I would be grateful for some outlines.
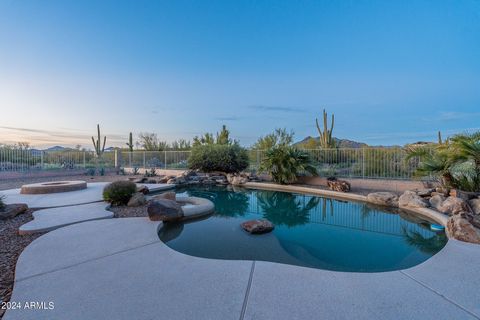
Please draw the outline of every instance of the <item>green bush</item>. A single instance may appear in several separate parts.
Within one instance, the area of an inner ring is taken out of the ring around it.
[[[106,186],[103,191],[103,196],[104,200],[113,204],[114,205],[123,205],[127,204],[131,197],[137,190],[136,184],[130,181],[116,181],[111,183]]]
[[[302,173],[307,172],[313,175],[317,175],[317,170],[313,164],[312,159],[308,153],[290,146],[277,146],[266,151],[264,160],[263,158],[260,165],[260,171],[270,174],[273,180],[278,183],[285,184],[295,182],[298,176]]]
[[[229,145],[210,144],[212,145],[198,145],[192,148],[188,163],[189,168],[193,170],[199,170],[205,172],[211,172],[218,171],[228,173],[234,173],[239,172],[247,168],[249,164],[249,158],[246,149],[243,148],[236,144]]]

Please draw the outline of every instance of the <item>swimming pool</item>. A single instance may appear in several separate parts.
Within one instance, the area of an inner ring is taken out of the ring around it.
[[[166,223],[159,231],[159,237],[166,245],[175,250],[189,255],[208,258],[239,260],[261,260],[329,270],[356,272],[377,272],[404,269],[423,262],[443,248],[447,241],[444,232],[431,230],[430,222],[401,211],[395,211],[362,203],[350,202],[321,197],[283,192],[212,186],[213,187],[192,187],[177,190],[177,194],[207,198],[215,203],[215,213],[206,219],[183,223]],[[244,231],[239,225],[245,220],[266,218],[275,224],[273,232],[261,235],[252,235]]]

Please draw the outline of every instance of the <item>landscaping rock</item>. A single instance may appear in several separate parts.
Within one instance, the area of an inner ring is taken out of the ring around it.
[[[236,176],[232,178],[231,184],[237,186],[242,185],[248,182],[248,178],[241,176]]]
[[[466,201],[476,197],[476,193],[472,192],[467,192],[456,189],[451,189],[449,193],[450,196],[460,198]]]
[[[127,206],[131,207],[135,207],[144,205],[147,202],[144,194],[140,192],[137,192],[131,197],[127,204]]]
[[[147,209],[148,215],[150,220],[155,221],[162,221],[166,222],[171,221],[175,221],[179,220],[184,216],[183,211],[180,204],[175,201],[166,199],[158,199],[151,201],[148,205]]]
[[[475,215],[480,215],[480,198],[475,198],[468,201],[468,202],[472,210]]]
[[[159,184],[160,183],[167,183],[170,178],[168,176],[164,176],[162,177],[157,180]]]
[[[446,198],[444,195],[440,194],[435,194],[437,195],[433,195],[429,200],[430,205],[437,210],[438,210],[446,199]]]
[[[431,188],[426,188],[428,189],[423,189],[417,190],[417,195],[419,195],[421,197],[430,197],[433,191],[434,193],[435,189]]]
[[[379,205],[386,206],[398,207],[398,196],[392,193],[388,192],[374,192],[376,193],[371,193],[367,195],[367,200],[372,203]]]
[[[176,184],[176,178],[171,178],[165,183],[170,184]]]
[[[429,204],[426,200],[419,196],[418,196],[416,192],[407,190],[400,196],[399,201],[399,207],[402,208],[425,208],[429,206]]]
[[[132,180],[132,182],[137,183],[145,183],[148,179],[144,177],[140,177],[142,178],[136,178]]]
[[[458,214],[450,217],[447,222],[446,230],[449,236],[453,238],[461,241],[480,244],[480,231],[473,226],[468,220],[464,214]]]
[[[175,201],[176,199],[176,193],[172,191],[168,191],[170,192],[165,192],[161,194],[154,196],[153,199],[165,199]]]
[[[274,225],[269,221],[265,219],[256,219],[254,220],[250,220],[242,223],[241,226],[244,230],[252,234],[260,234],[267,233],[273,230],[274,229]]]
[[[351,184],[346,181],[342,180],[338,180],[338,179],[334,177],[329,177],[331,178],[327,178],[327,185],[329,189],[333,191],[344,192],[349,192],[351,189]]]
[[[4,209],[0,211],[0,220],[4,220],[12,218],[27,211],[28,209],[28,205],[26,204],[7,204],[9,205],[5,205]]]
[[[149,192],[149,190],[147,186],[143,185],[137,187],[137,192],[143,193],[144,194],[148,194]]]
[[[463,199],[451,196],[450,195],[437,209],[437,210],[443,213],[450,215],[454,215],[458,214],[462,212],[470,212],[470,209],[467,202]]]

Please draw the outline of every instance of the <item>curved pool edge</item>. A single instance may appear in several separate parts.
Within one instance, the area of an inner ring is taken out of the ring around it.
[[[206,259],[180,253],[161,242],[156,233],[163,224],[143,218],[120,218],[86,222],[54,230],[38,238],[23,251],[17,265],[15,284],[11,301],[47,301],[53,297],[56,302],[55,310],[44,310],[44,317],[79,319],[87,316],[146,319],[157,316],[166,310],[171,310],[170,319],[182,319],[187,314],[200,313],[205,318],[238,319],[241,313],[247,318],[286,319],[296,316],[317,314],[321,311],[326,317],[335,310],[347,318],[368,319],[372,317],[370,310],[380,310],[383,319],[395,319],[399,314],[414,319],[480,318],[479,293],[480,279],[471,276],[480,262],[480,246],[452,240],[438,253],[423,263],[408,269],[376,273],[341,272],[309,268],[270,262]],[[8,310],[4,319],[38,319],[42,313],[34,310]],[[26,266],[33,267],[38,272],[19,278]],[[211,309],[203,290],[208,290],[208,297],[218,299]],[[349,302],[341,308],[330,308],[329,303],[337,304],[345,300]],[[52,262],[52,254],[56,255],[56,266],[47,267],[43,264]],[[185,298],[172,300],[172,296]],[[90,248],[98,248],[93,254]],[[70,256],[61,253],[70,251]],[[265,295],[267,289],[271,295]]]
[[[248,182],[242,185],[242,186],[249,189],[255,189],[286,192],[293,192],[312,195],[316,196],[327,197],[343,200],[351,201],[374,204],[375,203],[370,202],[366,196],[352,193],[345,193],[341,192],[294,185],[282,185],[270,183]],[[399,208],[399,209],[419,215],[430,219],[440,224],[445,227],[447,223],[448,218],[444,215],[434,210],[426,208]],[[390,207],[397,209],[396,207]]]

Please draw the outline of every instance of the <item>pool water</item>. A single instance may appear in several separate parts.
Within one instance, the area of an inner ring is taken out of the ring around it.
[[[423,262],[443,248],[447,241],[444,231],[431,231],[430,222],[400,211],[395,211],[366,204],[292,193],[212,186],[214,187],[194,187],[176,191],[182,195],[208,198],[215,203],[215,213],[207,218],[184,223],[166,223],[159,231],[159,238],[173,249],[189,255],[208,258],[238,260],[261,260],[329,270],[357,272],[377,272],[404,269]],[[266,218],[276,226],[270,234],[252,235],[243,230],[240,225],[245,220]]]

